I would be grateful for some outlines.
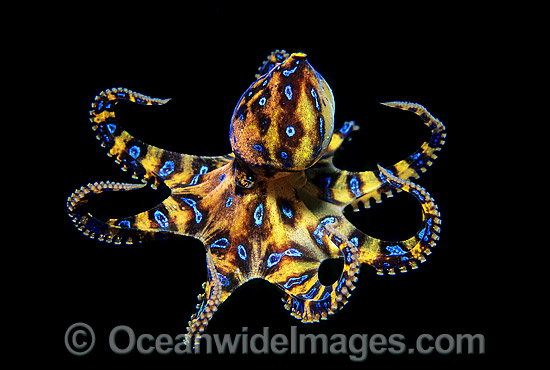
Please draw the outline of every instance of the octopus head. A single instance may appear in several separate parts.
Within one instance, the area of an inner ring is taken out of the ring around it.
[[[232,149],[239,161],[255,172],[266,170],[281,172],[289,172],[302,171],[312,166],[322,157],[330,142],[334,127],[334,99],[331,89],[325,80],[309,63],[304,53],[293,53],[285,60],[275,66],[251,85],[242,96],[233,113],[230,129],[230,141]]]

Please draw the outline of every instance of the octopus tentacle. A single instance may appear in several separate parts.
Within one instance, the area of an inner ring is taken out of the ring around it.
[[[107,149],[107,155],[115,158],[115,162],[122,165],[122,170],[131,172],[133,178],[139,179],[144,182],[153,177],[155,181],[151,184],[155,189],[163,180],[169,188],[174,184],[188,184],[204,168],[211,170],[219,167],[231,161],[232,155],[223,156],[205,157],[182,154],[161,149],[138,140],[121,128],[115,117],[114,107],[121,99],[143,105],[163,105],[171,99],[162,99],[154,98],[123,88],[112,88],[100,92],[95,98],[91,105],[90,118],[93,130],[97,133],[96,138],[101,142],[101,146]]]
[[[391,187],[379,177],[379,171],[352,172],[338,169],[332,164],[333,152],[329,151],[325,156],[325,159],[309,172],[308,176],[314,184],[323,190],[322,199],[344,206],[350,204],[356,212],[361,202],[366,208],[370,207],[369,200],[372,199],[378,203],[382,201],[382,193],[388,197],[392,197]],[[397,177],[404,179],[417,178],[430,167],[445,142],[445,127],[439,120],[434,117],[420,104],[403,102],[382,103],[387,106],[413,112],[418,115],[431,130],[432,134],[430,140],[422,144],[421,148],[411,155],[393,165],[388,167]],[[336,149],[343,141],[341,131],[348,133],[359,129],[354,123],[346,122],[342,128],[334,133],[330,148]]]
[[[203,284],[205,292],[199,295],[198,298],[200,302],[197,306],[198,311],[192,315],[190,321],[188,322],[187,333],[185,337],[186,344],[189,345],[194,336],[194,347],[198,346],[201,334],[205,331],[209,321],[217,310],[219,305],[229,296],[229,293],[224,294],[223,287],[224,284],[221,280],[213,261],[211,251],[207,247],[206,256],[208,275],[208,281]]]
[[[418,263],[422,263],[426,260],[425,256],[431,254],[431,248],[435,246],[439,236],[441,220],[437,205],[432,197],[424,188],[409,181],[396,176],[390,171],[379,166],[380,174],[380,178],[391,187],[400,189],[415,196],[419,201],[422,207],[422,223],[421,227],[417,233],[409,239],[402,241],[384,241],[368,236],[367,235],[359,246],[360,253],[359,262],[366,263],[374,267],[379,275],[383,275],[385,271],[392,276],[397,269],[402,272],[407,272],[407,265],[414,269],[418,268]]]
[[[68,213],[76,227],[88,237],[109,243],[118,244],[132,244],[154,236],[149,232],[122,227],[113,226],[99,220],[87,212],[83,212],[82,207],[88,202],[88,198],[92,195],[110,191],[129,191],[142,188],[147,184],[133,184],[105,181],[88,184],[77,189],[68,197],[67,202]]]
[[[272,51],[262,63],[262,64],[258,69],[258,73],[255,74],[255,78],[258,79],[263,75],[271,70],[276,64],[283,62],[291,55],[284,50],[285,49],[281,50],[277,49],[277,50]]]
[[[330,159],[330,163],[332,163],[332,158],[337,149],[343,144],[345,140],[351,133],[360,129],[359,125],[356,125],[354,121],[346,121],[339,130],[335,130],[332,136],[328,149],[323,158],[326,159]]]
[[[164,201],[147,211],[128,217],[102,221],[82,209],[91,196],[110,191],[128,191],[143,188],[147,184],[131,184],[106,181],[91,183],[74,191],[68,198],[67,205],[69,214],[78,229],[91,238],[115,244],[131,244],[157,238],[161,234],[171,233],[190,236],[196,236],[202,229],[205,222],[201,222],[202,214],[196,202],[190,198],[184,198],[172,196],[167,197]]]
[[[305,323],[312,323],[327,319],[329,315],[333,314],[340,309],[347,303],[351,293],[355,288],[353,283],[357,281],[357,275],[359,271],[360,264],[359,257],[359,249],[342,234],[338,230],[337,225],[338,223],[335,218],[325,224],[322,238],[325,244],[331,243],[337,246],[344,261],[344,267],[339,279],[330,285],[323,285],[318,279],[316,274],[309,279],[304,279],[307,275],[302,275],[296,278],[291,278],[283,287],[286,293],[286,299],[282,298],[285,303],[285,308],[291,312],[291,315]],[[292,284],[288,284],[295,281],[298,284],[296,289],[291,289]]]
[[[392,102],[380,103],[386,106],[412,112],[419,116],[423,121],[426,126],[428,126],[432,133],[429,141],[422,144],[421,148],[411,155],[395,164],[390,168],[397,177],[404,179],[412,178],[416,179],[420,177],[420,173],[426,172],[427,168],[432,165],[437,156],[436,152],[440,151],[445,143],[446,129],[442,122],[430,114],[426,108],[419,104],[415,103],[394,101]]]

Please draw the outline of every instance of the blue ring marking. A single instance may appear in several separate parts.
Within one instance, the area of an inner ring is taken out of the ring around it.
[[[243,245],[239,245],[238,248],[238,253],[239,257],[243,260],[246,260],[247,258],[247,254],[246,250]]]
[[[358,247],[359,241],[358,242],[358,237],[353,237],[355,238],[350,239],[350,241],[352,244],[353,245],[356,247]]]
[[[218,277],[219,280],[222,287],[225,286],[229,285],[229,281],[226,276],[222,275],[221,273],[217,273]]]
[[[126,228],[130,228],[130,222],[127,220],[121,220],[118,224],[117,226]]]
[[[182,198],[183,201],[190,206],[194,208],[196,205],[197,204],[195,200],[188,198]]]
[[[425,199],[420,193],[418,190],[414,189],[412,189],[412,193],[416,194],[417,199],[421,200],[419,201],[424,201]]]
[[[354,123],[353,121],[347,121],[349,122],[345,122],[343,126],[340,128],[339,132],[345,135],[349,133],[350,130]]]
[[[352,262],[352,255],[350,249],[346,247],[344,250],[344,255],[345,253],[346,260],[348,264]]]
[[[174,165],[173,161],[169,161],[169,160],[165,162],[163,166],[160,170],[159,173],[162,177],[165,177],[172,173],[174,170]]]
[[[226,248],[229,244],[229,240],[226,238],[221,238],[217,240],[211,245],[211,248]]]
[[[231,196],[229,197],[228,198],[225,205],[227,207],[231,206],[233,199]]]
[[[279,263],[283,255],[283,253],[271,253],[267,260],[267,267],[270,268]]]
[[[320,136],[323,137],[324,137],[324,122],[323,117],[319,117],[320,123]]]
[[[314,89],[313,87],[311,90],[311,95],[314,97],[316,105],[317,110],[320,110],[320,106],[317,98],[317,94],[315,90]]]
[[[301,297],[305,299],[310,299],[314,297],[317,291],[317,288],[313,288],[305,294],[302,294]]]
[[[140,149],[139,147],[134,145],[129,150],[129,154],[132,158],[137,159],[137,158],[140,154]]]
[[[285,94],[289,101],[290,99],[291,101],[293,94],[291,85],[287,85],[284,90]]]
[[[296,298],[294,298],[292,303],[293,305],[293,311],[299,312],[303,312],[304,309],[302,301]]]
[[[195,215],[195,217],[196,223],[200,223],[202,219],[202,214],[197,208],[197,204],[195,200],[188,198],[182,198],[183,201],[191,207],[193,208]]]
[[[324,231],[324,226],[321,224],[319,224],[313,234],[318,244],[323,244],[322,239],[322,238]]]
[[[263,220],[263,205],[264,204],[260,203],[255,210],[254,215],[255,224],[258,226],[262,224]]]
[[[291,278],[285,283],[283,287],[286,289],[288,289],[294,285],[300,284],[304,282],[308,277],[308,275],[302,275],[302,276],[295,278]]]
[[[432,224],[432,219],[430,218],[426,223],[427,225],[423,230],[424,233],[422,235],[426,234],[423,238],[422,240],[424,241],[428,241],[431,234],[431,231],[430,231]]]
[[[198,182],[198,178],[199,180],[200,175],[195,175],[192,179],[190,183],[188,184],[191,185],[196,185]]]
[[[293,67],[295,68],[289,70],[285,70],[282,72],[284,76],[288,77],[290,74],[294,73],[297,68],[297,66]]]
[[[288,137],[291,137],[295,135],[295,128],[292,126],[288,126],[285,131]]]
[[[294,248],[288,248],[284,253],[284,255],[292,257],[300,257],[302,256],[302,252]]]
[[[424,228],[419,232],[418,237],[419,239],[423,240],[427,229],[427,227]]]
[[[169,222],[167,217],[161,211],[157,210],[154,213],[154,218],[161,228],[165,228],[169,226]]]
[[[293,218],[293,214],[292,210],[287,204],[283,204],[281,208],[283,213],[288,219],[292,219]]]
[[[219,179],[219,182],[221,182],[225,179],[226,175],[227,174],[222,174]]]
[[[313,234],[317,242],[322,245],[323,244],[322,239],[324,233],[325,227],[326,224],[330,223],[334,223],[336,219],[333,217],[326,217],[317,227]]]
[[[288,154],[287,153],[283,151],[282,153],[281,151],[281,156],[283,159],[287,159],[288,158]]]
[[[116,129],[116,125],[111,123],[108,123],[107,126],[108,131],[112,134],[114,134],[114,133]]]
[[[354,176],[351,180],[350,178],[350,188],[352,192],[356,197],[360,197],[361,195],[359,180]]]
[[[256,144],[252,146],[254,147],[253,148],[258,151],[260,152],[264,150],[263,149],[261,145]]]
[[[196,223],[200,223],[202,219],[202,217],[203,217],[201,212],[195,207],[194,209],[195,213],[195,217]]]
[[[386,250],[391,253],[388,255],[393,256],[397,256],[407,254],[407,252],[402,250],[402,249],[400,246],[396,245],[394,246],[388,246],[387,245]]]
[[[286,252],[278,253],[273,253],[269,255],[267,262],[267,267],[270,268],[279,263],[283,256],[296,257],[301,257],[302,253],[296,249],[294,248],[290,248],[285,251]]]
[[[260,106],[261,106],[265,105],[266,101],[266,99],[267,98],[263,97],[258,101],[260,102],[258,102]]]
[[[206,166],[202,166],[199,171],[199,174],[198,174],[194,176],[189,184],[190,185],[197,185],[198,181],[200,177],[200,175],[203,175],[207,173],[208,171],[208,167]]]

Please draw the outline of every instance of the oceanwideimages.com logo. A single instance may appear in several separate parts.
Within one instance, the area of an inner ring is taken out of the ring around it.
[[[265,354],[292,355],[315,354],[347,355],[351,361],[365,361],[369,354],[380,355],[388,353],[393,355],[414,354],[428,355],[432,354],[485,355],[485,337],[481,334],[441,334],[437,335],[423,334],[417,336],[412,346],[408,346],[406,338],[403,334],[384,335],[380,334],[355,334],[351,335],[337,334],[306,334],[298,332],[297,326],[291,326],[288,334],[279,333],[271,334],[269,327],[264,327],[261,333],[249,333],[247,327],[243,327],[240,334],[202,334],[196,345],[194,338],[187,342],[185,334],[172,335],[164,334],[154,336],[150,334],[136,334],[133,329],[125,325],[120,325],[113,328],[107,338],[110,350],[115,354],[124,355],[135,353],[146,355],[157,353],[161,355],[232,354],[249,354],[260,355]],[[96,342],[96,337],[92,328],[84,323],[75,323],[66,330],[64,339],[67,350],[73,355],[82,356],[92,352]]]

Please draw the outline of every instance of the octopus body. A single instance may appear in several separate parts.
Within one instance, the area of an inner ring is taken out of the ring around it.
[[[309,63],[304,53],[289,54],[276,49],[260,67],[256,79],[243,94],[232,115],[229,133],[232,153],[221,156],[195,156],[168,151],[146,144],[130,135],[116,120],[114,108],[118,101],[125,100],[144,105],[161,105],[169,101],[150,97],[122,88],[103,90],[93,101],[90,119],[97,138],[110,156],[142,184],[96,182],[75,190],[67,200],[68,213],[78,229],[91,238],[114,244],[131,244],[153,239],[162,234],[178,234],[197,238],[204,244],[207,269],[207,279],[195,313],[189,322],[188,336],[198,338],[219,306],[237,288],[252,279],[260,278],[277,285],[285,294],[285,308],[303,322],[318,322],[339,310],[348,300],[362,264],[370,264],[381,275],[418,268],[438,239],[440,219],[437,205],[426,190],[410,181],[426,170],[444,143],[445,127],[420,104],[390,101],[384,105],[416,113],[431,130],[431,139],[408,157],[387,168],[378,167],[376,171],[350,172],[336,168],[333,163],[334,153],[351,133],[359,128],[352,120],[334,130],[334,98],[328,83]],[[422,208],[422,225],[413,237],[402,241],[384,241],[370,236],[357,229],[343,214],[343,209],[350,204],[356,211],[361,202],[368,208],[370,198],[380,203],[382,194],[392,196],[392,189],[409,193],[419,201]],[[149,184],[155,188],[163,182],[170,190],[170,195],[154,208],[127,218],[100,220],[87,212],[84,205],[92,195],[110,191],[131,191]],[[323,285],[317,276],[322,260],[339,257],[345,263],[340,276],[333,284]]]

